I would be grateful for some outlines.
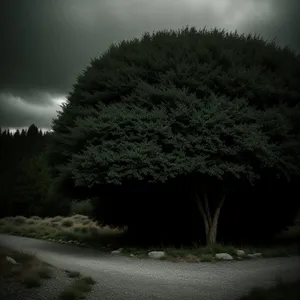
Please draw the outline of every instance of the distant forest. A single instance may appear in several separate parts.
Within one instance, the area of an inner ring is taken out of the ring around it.
[[[49,140],[50,132],[44,133],[32,124],[27,130],[17,131],[14,133],[8,130],[0,130],[0,217],[15,215],[44,215],[48,209],[45,205],[48,188],[50,184],[50,174],[45,162],[43,155],[44,151]]]

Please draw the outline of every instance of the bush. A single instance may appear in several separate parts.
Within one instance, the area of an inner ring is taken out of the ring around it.
[[[26,223],[27,222],[27,218],[23,216],[16,216],[13,220],[13,222],[17,225],[22,225]]]
[[[64,219],[61,224],[63,225],[61,226],[68,227],[72,227],[74,223],[73,220],[72,220],[69,218],[65,219]]]
[[[63,220],[63,217],[61,216],[56,216],[52,218],[51,217],[51,222],[59,222]]]
[[[28,225],[33,225],[37,224],[37,221],[33,219],[29,219],[27,222]]]
[[[72,201],[71,206],[71,214],[74,215],[80,215],[91,216],[93,211],[93,207],[92,203],[90,199],[87,199],[83,201]]]

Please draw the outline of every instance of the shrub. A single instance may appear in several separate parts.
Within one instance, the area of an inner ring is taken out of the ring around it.
[[[36,220],[34,219],[29,219],[27,222],[28,225],[33,225],[37,224]]]
[[[58,222],[62,221],[63,217],[61,216],[56,216],[52,218],[49,220],[52,222]]]
[[[62,226],[67,227],[72,227],[74,223],[73,220],[72,220],[68,218],[66,219],[65,219],[61,222]]]
[[[76,225],[71,229],[75,232],[80,234],[84,234],[83,235],[88,233],[89,229],[89,227],[84,225]]]
[[[59,223],[55,222],[51,222],[51,227],[56,228],[60,227],[61,225]]]
[[[13,222],[17,225],[22,225],[26,223],[27,222],[27,218],[23,216],[16,216],[13,220]]]
[[[74,231],[66,230],[61,230],[63,231],[58,231],[54,236],[60,239],[62,239],[66,241],[71,240],[82,241],[83,238],[79,235],[73,232]]]

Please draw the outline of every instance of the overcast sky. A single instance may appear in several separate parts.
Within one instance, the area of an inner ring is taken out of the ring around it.
[[[143,32],[164,29],[177,29],[187,25],[194,26],[201,28],[205,26],[209,28],[216,27],[232,30],[237,29],[239,33],[257,32],[267,39],[275,38],[282,45],[288,44],[298,51],[300,50],[300,28],[299,23],[300,1],[296,0],[0,0],[0,127],[18,128],[27,127],[33,123],[42,128],[49,128],[53,117],[76,79],[77,74],[85,68],[91,59],[100,54],[113,42],[140,36]]]

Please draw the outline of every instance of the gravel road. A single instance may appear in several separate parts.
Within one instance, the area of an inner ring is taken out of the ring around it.
[[[300,257],[258,259],[241,261],[210,263],[175,263],[164,261],[158,261],[150,259],[141,259],[119,256],[112,256],[106,253],[102,253],[95,250],[78,248],[70,245],[50,243],[46,241],[0,234],[0,244],[19,250],[33,252],[41,259],[59,268],[79,271],[86,276],[92,276],[97,282],[92,292],[87,299],[92,300],[142,300],[180,300],[184,299],[191,300],[233,300],[243,295],[256,286],[267,286],[275,283],[276,279],[281,278],[288,281],[297,278],[300,274]]]

